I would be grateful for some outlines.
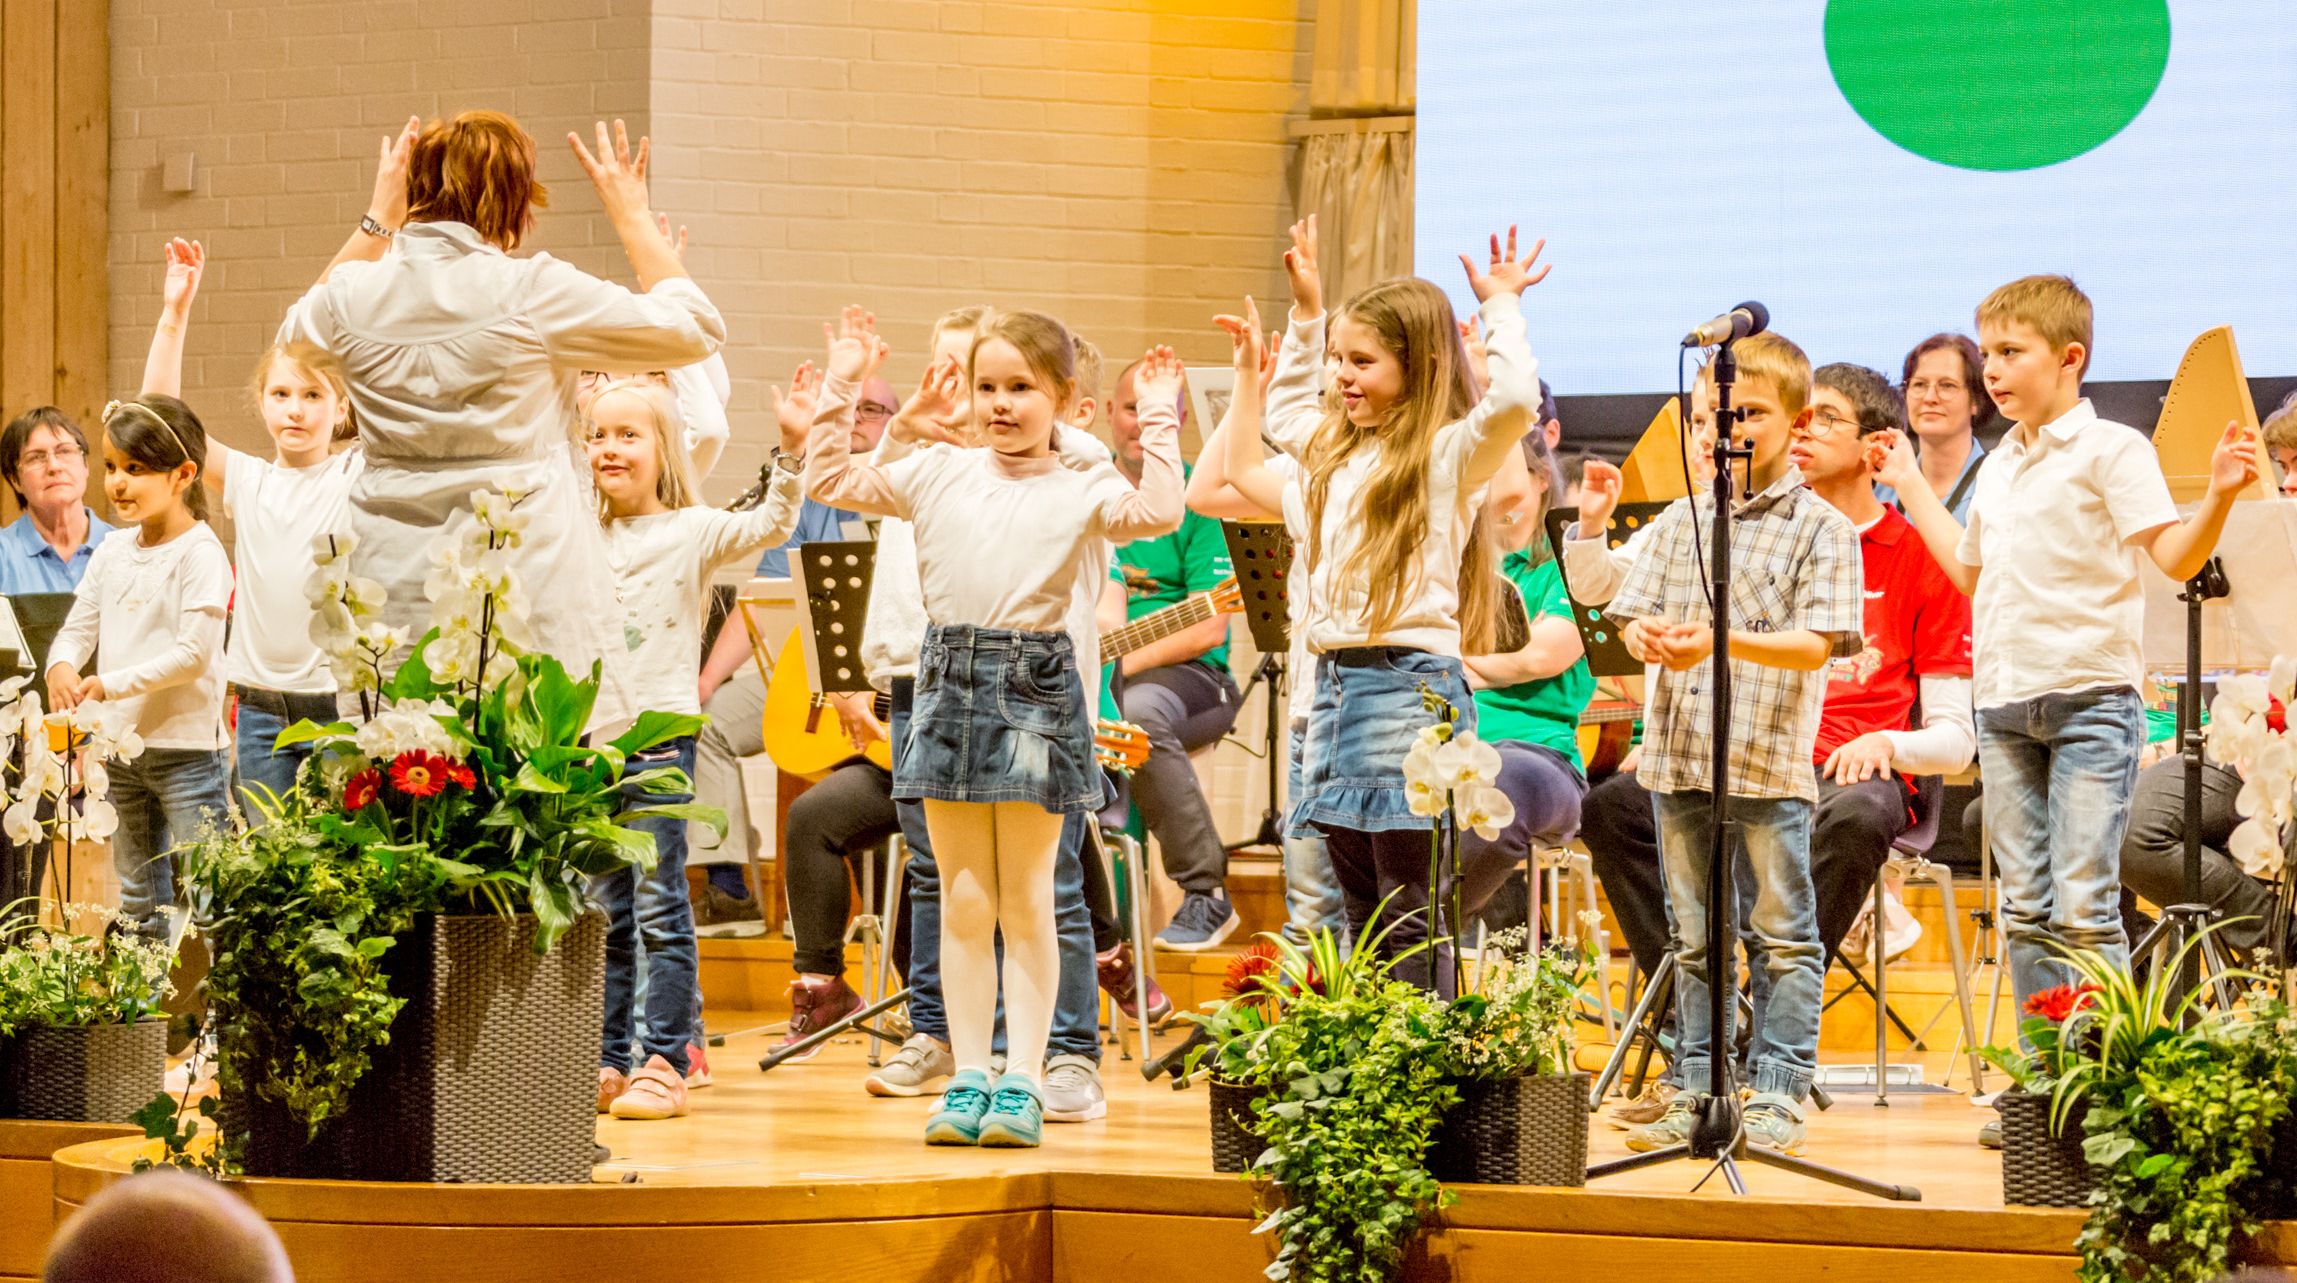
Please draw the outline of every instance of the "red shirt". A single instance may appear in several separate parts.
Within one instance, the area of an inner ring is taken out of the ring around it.
[[[1886,506],[1883,517],[1861,534],[1865,600],[1862,631],[1866,645],[1859,655],[1831,660],[1814,760],[1822,765],[1835,749],[1869,731],[1910,729],[1920,676],[1971,676],[1971,601],[1946,577],[1905,517]]]

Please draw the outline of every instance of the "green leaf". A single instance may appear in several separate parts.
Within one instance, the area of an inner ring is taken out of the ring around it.
[[[326,739],[348,739],[356,734],[357,728],[347,721],[339,721],[322,725],[305,718],[281,731],[275,742],[275,748],[285,748]]]
[[[703,716],[688,714],[676,714],[650,710],[640,714],[632,726],[610,741],[626,757],[680,737],[697,735],[708,720]]]

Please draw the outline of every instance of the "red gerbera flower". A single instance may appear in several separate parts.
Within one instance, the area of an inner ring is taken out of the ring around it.
[[[447,786],[453,762],[424,750],[409,750],[396,757],[390,769],[390,779],[394,788],[400,792],[415,797],[435,796]]]
[[[2074,1013],[2092,1005],[2092,995],[2100,991],[2097,985],[2085,983],[2080,985],[2061,985],[2032,994],[2023,1007],[2025,1015],[2042,1017],[2053,1023],[2061,1023]]]
[[[1263,995],[1265,984],[1274,981],[1278,974],[1278,951],[1272,942],[1256,941],[1233,958],[1228,965],[1224,987],[1225,994],[1231,999]]]
[[[475,775],[468,765],[460,761],[450,763],[448,769],[448,778],[451,783],[462,788],[469,789],[475,787]]]
[[[357,811],[374,802],[381,788],[382,776],[377,769],[371,767],[360,771],[349,778],[344,789],[343,804],[347,810]]]

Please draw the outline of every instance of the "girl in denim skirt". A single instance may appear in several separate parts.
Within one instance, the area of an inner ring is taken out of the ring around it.
[[[967,369],[954,360],[935,363],[906,411],[932,417],[970,392],[974,427],[986,450],[942,443],[881,467],[854,461],[847,438],[857,390],[888,355],[868,313],[848,307],[832,340],[807,471],[807,490],[821,503],[908,520],[915,527],[920,585],[929,624],[920,652],[909,737],[894,765],[896,798],[922,800],[942,885],[941,966],[955,1073],[926,1127],[928,1143],[1033,1146],[1040,1141],[1044,1097],[1039,1081],[1059,976],[1052,875],[1065,814],[1095,810],[1103,802],[1084,690],[1066,623],[1089,541],[1143,538],[1177,529],[1182,513],[1177,407],[1182,367],[1168,348],[1151,350],[1136,380],[1143,403],[1144,474],[1137,490],[1111,464],[1080,472],[1064,467],[1051,446],[1055,426],[1076,396],[1074,341],[1058,321],[1032,312],[1001,313],[978,330]],[[995,941],[1001,929],[1009,1070],[993,1083],[988,1075],[998,981]]]
[[[1463,630],[1488,635],[1497,577],[1488,545],[1472,535],[1486,487],[1535,421],[1541,393],[1520,310],[1520,293],[1547,274],[1535,265],[1544,241],[1518,260],[1515,229],[1491,239],[1488,267],[1461,256],[1487,338],[1489,386],[1479,399],[1452,308],[1436,285],[1414,278],[1393,279],[1360,292],[1335,318],[1327,341],[1312,221],[1296,225],[1286,258],[1294,305],[1267,399],[1269,436],[1301,462],[1301,480],[1283,492],[1288,522],[1308,531],[1309,603],[1299,624],[1316,659],[1314,696],[1290,827],[1295,834],[1324,833],[1357,940],[1381,900],[1393,895],[1387,951],[1404,952],[1428,938],[1428,820],[1409,810],[1401,763],[1420,729],[1432,723],[1422,692],[1439,695],[1458,711],[1459,730],[1473,729],[1474,707],[1461,657]],[[1397,973],[1423,986],[1450,971],[1422,952]]]

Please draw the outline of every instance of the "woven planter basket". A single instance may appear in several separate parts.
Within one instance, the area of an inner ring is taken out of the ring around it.
[[[167,1022],[154,1018],[123,1024],[28,1028],[0,1045],[0,1117],[62,1121],[124,1123],[163,1089],[166,1065]]]
[[[1230,1083],[1215,1078],[1208,1080],[1213,1171],[1220,1173],[1240,1173],[1248,1171],[1266,1147],[1250,1128],[1255,1116],[1251,1107],[1254,1100],[1270,1093],[1263,1087]]]
[[[1589,1074],[1576,1072],[1568,1075],[1543,1075],[1460,1083],[1461,1102],[1447,1114],[1438,1130],[1428,1160],[1430,1171],[1440,1182],[1580,1187],[1586,1184],[1589,1125]]]
[[[549,954],[537,957],[532,949],[537,920],[486,915],[422,916],[385,956],[393,995],[409,999],[341,1115],[322,1125],[316,1138],[280,1104],[237,1094],[225,1102],[225,1127],[242,1140],[246,1175],[267,1177],[428,1182],[587,1183],[594,1162],[595,1098],[603,999],[604,917],[591,912],[564,934]]]
[[[2084,1207],[2097,1182],[2082,1152],[2086,1103],[2077,1102],[2069,1111],[2062,1134],[2050,1134],[2051,1098],[2013,1088],[1998,1096],[1994,1105],[2002,1117],[2004,1202],[2012,1206]]]

